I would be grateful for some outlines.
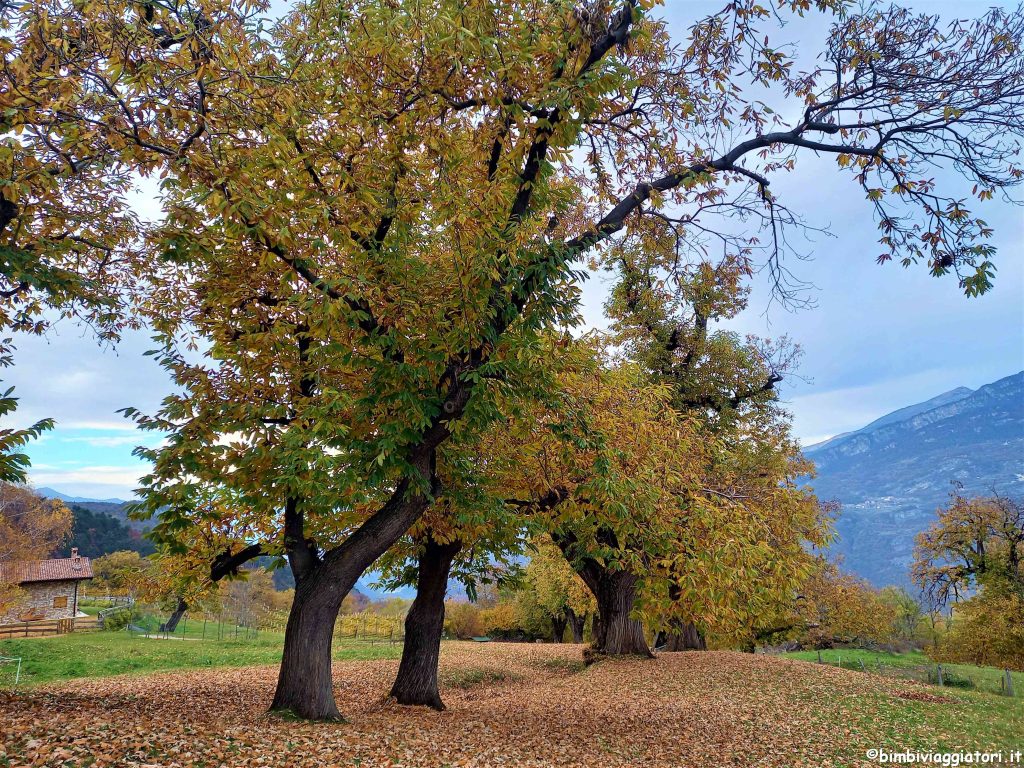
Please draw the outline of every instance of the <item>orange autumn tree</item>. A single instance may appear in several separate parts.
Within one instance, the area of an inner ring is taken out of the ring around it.
[[[609,247],[602,262],[618,279],[605,307],[613,320],[611,338],[626,357],[647,370],[650,377],[668,390],[672,406],[698,426],[706,440],[700,462],[698,492],[680,496],[673,551],[652,564],[652,579],[644,594],[646,620],[659,629],[657,644],[668,650],[704,649],[710,634],[718,644],[744,643],[754,627],[787,602],[814,562],[810,550],[828,541],[827,513],[798,479],[811,472],[790,432],[791,417],[777,403],[777,387],[795,368],[800,351],[786,339],[771,340],[737,334],[727,326],[747,305],[755,246],[740,238],[726,240],[726,254],[715,257],[688,240],[687,227],[662,218],[652,218],[635,241]]]
[[[896,611],[884,598],[880,590],[874,588],[864,580],[842,570],[834,563],[821,559],[801,587],[795,609],[798,619],[790,634],[811,647],[826,648],[836,644],[863,646],[867,644],[889,641],[892,637],[896,618]]]
[[[598,356],[561,377],[562,396],[557,406],[533,420],[513,424],[493,438],[504,463],[504,483],[512,505],[522,510],[531,523],[547,533],[593,594],[597,612],[593,642],[599,651],[615,654],[648,653],[644,632],[634,610],[639,587],[656,562],[672,553],[679,498],[695,491],[701,484],[700,467],[705,448],[695,427],[672,408],[668,389],[652,383],[642,369],[630,363],[615,364]]]
[[[654,564],[642,594],[643,610],[649,624],[665,632],[665,650],[704,649],[708,642],[717,647],[747,646],[756,627],[790,603],[793,594],[814,570],[815,552],[831,539],[831,511],[800,483],[808,468],[789,432],[789,423],[764,419],[748,423],[749,433],[728,439],[718,436],[719,446],[706,467],[701,489],[682,500],[672,553]]]
[[[331,629],[338,607],[360,574],[411,527],[442,490],[436,468],[458,452],[459,435],[484,431],[499,418],[503,391],[543,380],[542,332],[574,319],[575,263],[621,241],[645,236],[648,220],[709,209],[760,210],[773,231],[784,208],[767,189],[773,176],[797,168],[802,153],[830,154],[867,199],[882,225],[883,257],[925,263],[934,274],[956,273],[968,294],[988,289],[992,269],[987,227],[960,200],[930,183],[934,166],[950,163],[986,198],[1019,182],[1016,154],[1022,119],[1020,15],[996,10],[976,22],[951,25],[899,9],[838,16],[818,70],[797,74],[787,53],[771,44],[776,15],[840,8],[840,0],[736,2],[673,39],[648,0],[415,2],[300,3],[282,19],[268,20],[265,7],[249,0],[162,2],[33,0],[4,7],[6,119],[25,155],[63,180],[84,164],[115,189],[128,173],[149,177],[167,217],[138,231],[137,263],[148,277],[147,312],[160,337],[160,356],[180,392],[141,424],[170,433],[145,487],[149,511],[161,514],[160,534],[169,542],[217,499],[219,509],[261,520],[254,537],[228,546],[211,575],[224,575],[261,553],[287,557],[297,582],[274,707],[312,718],[337,718],[330,683]],[[770,112],[756,95],[764,87],[793,108]],[[119,242],[119,232],[95,231],[102,245]]]

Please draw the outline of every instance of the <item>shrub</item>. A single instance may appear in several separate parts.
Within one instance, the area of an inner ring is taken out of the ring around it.
[[[103,619],[103,631],[117,631],[124,630],[131,621],[132,613],[129,608],[123,608],[105,615]]]

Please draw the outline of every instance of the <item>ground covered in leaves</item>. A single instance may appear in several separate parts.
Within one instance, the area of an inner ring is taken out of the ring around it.
[[[863,673],[778,658],[724,652],[663,654],[654,660],[605,661],[583,669],[580,646],[445,643],[442,654],[442,695],[449,708],[443,712],[398,706],[384,699],[397,667],[396,661],[356,661],[335,663],[335,690],[347,723],[313,724],[288,721],[266,714],[275,681],[276,668],[219,669],[85,680],[0,694],[0,766],[42,765],[257,766],[641,766],[878,766],[866,756],[867,749],[1009,749],[1024,746],[1024,704],[983,694],[943,693],[923,685],[891,681]]]

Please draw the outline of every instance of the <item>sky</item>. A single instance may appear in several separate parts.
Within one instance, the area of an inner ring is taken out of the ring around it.
[[[773,301],[764,275],[755,280],[750,307],[731,325],[738,331],[767,336],[789,335],[805,352],[797,374],[781,384],[780,396],[793,415],[795,434],[807,445],[862,426],[884,414],[960,386],[974,388],[1024,369],[1024,210],[999,200],[985,204],[983,215],[994,228],[998,270],[994,290],[979,298],[965,299],[955,280],[931,278],[924,267],[877,266],[877,232],[866,201],[851,179],[836,172],[833,160],[803,157],[799,173],[773,179],[773,192],[811,225],[827,232],[800,246],[811,258],[786,264],[797,277],[811,286],[806,296],[816,307],[795,312]],[[31,483],[71,495],[95,498],[130,498],[146,465],[131,455],[134,445],[158,443],[160,437],[135,431],[116,411],[129,405],[153,413],[170,387],[164,371],[142,353],[152,346],[145,333],[128,334],[116,347],[99,348],[87,331],[69,322],[59,322],[45,338],[18,338],[14,367],[3,372],[5,386],[15,385],[20,402],[11,426],[20,426],[43,417],[55,418],[58,427],[30,445]],[[601,310],[608,287],[598,274],[585,283],[583,313],[589,326],[604,326]],[[673,26],[681,30],[688,19],[720,8],[722,2],[669,2],[666,12]],[[918,2],[913,6],[945,15],[982,13],[991,2]],[[825,25],[815,18],[786,30],[803,49],[816,50]],[[149,217],[159,214],[144,191],[139,196],[140,213]]]

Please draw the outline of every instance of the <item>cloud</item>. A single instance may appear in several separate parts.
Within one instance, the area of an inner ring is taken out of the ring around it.
[[[45,465],[34,465],[29,472],[29,482],[36,487],[50,487],[69,495],[103,499],[110,498],[132,499],[140,478],[145,474],[146,466],[141,463],[135,466],[92,465],[69,468],[58,468]]]
[[[43,418],[53,418],[58,423],[56,434],[67,429],[106,430],[120,432],[133,431],[134,426],[117,412],[130,405],[146,412],[155,412],[172,387],[165,371],[142,353],[154,345],[146,332],[128,332],[116,347],[100,346],[94,337],[85,334],[72,323],[61,321],[44,337],[22,336],[16,339],[15,366],[0,373],[5,385],[14,387],[19,407],[9,420],[12,426],[22,427]]]
[[[112,466],[94,465],[80,467],[72,469],[45,469],[40,471],[37,467],[33,467],[30,474],[34,483],[38,485],[77,483],[110,484],[134,487],[145,472],[145,467]]]
[[[127,421],[122,422],[108,421],[72,421],[68,422],[61,422],[59,427],[63,430],[89,430],[96,431],[137,432],[137,428],[131,423]]]
[[[47,384],[47,389],[54,394],[59,395],[75,394],[86,388],[97,386],[103,378],[96,370],[80,369],[57,374],[51,377]]]
[[[95,447],[112,447],[129,446],[134,447],[145,443],[147,438],[152,441],[152,435],[131,434],[133,435],[113,436],[77,437],[65,437],[61,439],[65,442],[76,443],[83,443]]]

